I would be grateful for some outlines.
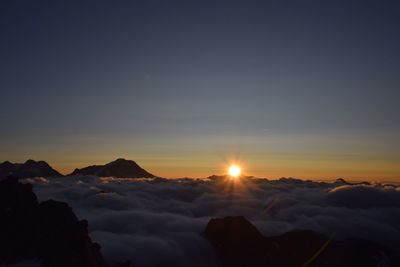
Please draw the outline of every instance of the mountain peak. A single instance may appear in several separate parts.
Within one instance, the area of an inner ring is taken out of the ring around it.
[[[131,161],[133,160],[127,160],[123,158],[118,158],[112,162],[120,162]]]
[[[48,167],[49,167],[49,164],[46,162],[42,160],[37,161],[30,159],[26,161],[23,165],[35,166]]]
[[[127,164],[131,163],[132,165],[132,163],[137,165],[135,161],[131,160],[128,160],[123,158],[119,158],[115,160],[108,163],[109,164],[122,164],[126,163]]]
[[[23,164],[36,164],[37,162],[35,160],[29,159]]]
[[[120,178],[140,178],[144,177],[147,178],[151,178],[156,177],[139,166],[135,161],[123,159],[124,158],[119,158],[115,160],[104,165],[94,165],[86,167],[79,169],[75,169],[71,175],[94,175],[102,177],[106,177],[108,176]]]
[[[15,165],[13,164],[9,161],[5,161],[1,163],[0,164],[0,168],[7,168],[5,167],[10,168],[11,168]]]
[[[43,177],[58,177],[63,176],[57,171],[52,168],[47,162],[43,161],[37,161],[30,159],[21,164],[22,163],[12,163],[8,161],[3,162],[0,166],[0,177],[5,177],[9,175],[13,175],[20,178]]]

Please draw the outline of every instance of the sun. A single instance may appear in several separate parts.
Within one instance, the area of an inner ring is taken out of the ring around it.
[[[231,165],[228,170],[228,172],[230,176],[235,178],[239,176],[240,176],[241,172],[241,168],[239,166],[235,165]]]

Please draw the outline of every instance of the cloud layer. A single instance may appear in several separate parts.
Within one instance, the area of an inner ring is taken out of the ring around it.
[[[350,185],[343,182],[327,183],[284,178],[279,180],[271,181],[264,179],[247,179],[235,182],[228,179],[207,180],[193,179],[121,179],[72,176],[71,177],[48,179],[40,178],[24,180],[34,184],[34,190],[40,200],[53,199],[68,202],[80,219],[88,219],[91,238],[102,245],[102,252],[108,261],[120,261],[130,259],[137,266],[196,266],[217,266],[218,262],[212,247],[199,235],[211,217],[244,215],[265,235],[277,235],[295,229],[311,229],[330,235],[334,233],[337,238],[353,237],[367,239],[397,249],[400,238],[400,186],[381,183]]]

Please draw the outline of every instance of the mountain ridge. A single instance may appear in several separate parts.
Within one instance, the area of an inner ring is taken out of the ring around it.
[[[37,161],[30,159],[23,163],[12,163],[9,161],[5,161],[2,163],[0,163],[0,177],[6,177],[9,175],[14,175],[20,178],[43,177],[62,177],[63,175],[56,170],[51,167],[48,163],[42,160]]]
[[[103,165],[92,165],[81,168],[77,168],[71,173],[66,175],[64,176],[76,175],[93,175],[101,177],[131,178],[154,178],[155,176],[139,166],[135,161],[119,158]],[[46,162],[42,160],[37,161],[29,159],[23,163],[13,163],[7,160],[1,163],[0,164],[0,178],[4,178],[11,175],[21,178],[21,179],[37,177],[64,177],[62,174],[53,168]]]
[[[109,163],[102,165],[93,165],[82,168],[78,168],[73,171],[70,175],[95,175],[101,177],[106,177],[110,176],[118,178],[154,178],[155,176],[139,166],[135,161],[131,160],[127,160],[122,158],[118,158],[118,159]]]

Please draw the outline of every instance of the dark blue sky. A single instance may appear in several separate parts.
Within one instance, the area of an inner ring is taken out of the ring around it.
[[[400,107],[400,2],[394,1],[141,1],[36,1],[1,1],[0,6],[1,41],[0,45],[1,97],[0,116],[2,128],[0,135],[0,160],[24,161],[28,158],[43,159],[65,172],[82,165],[109,161],[117,157],[127,157],[137,161],[157,174],[167,176],[203,176],[221,171],[221,162],[239,158],[247,167],[249,173],[261,176],[331,177],[335,176],[400,178]]]

